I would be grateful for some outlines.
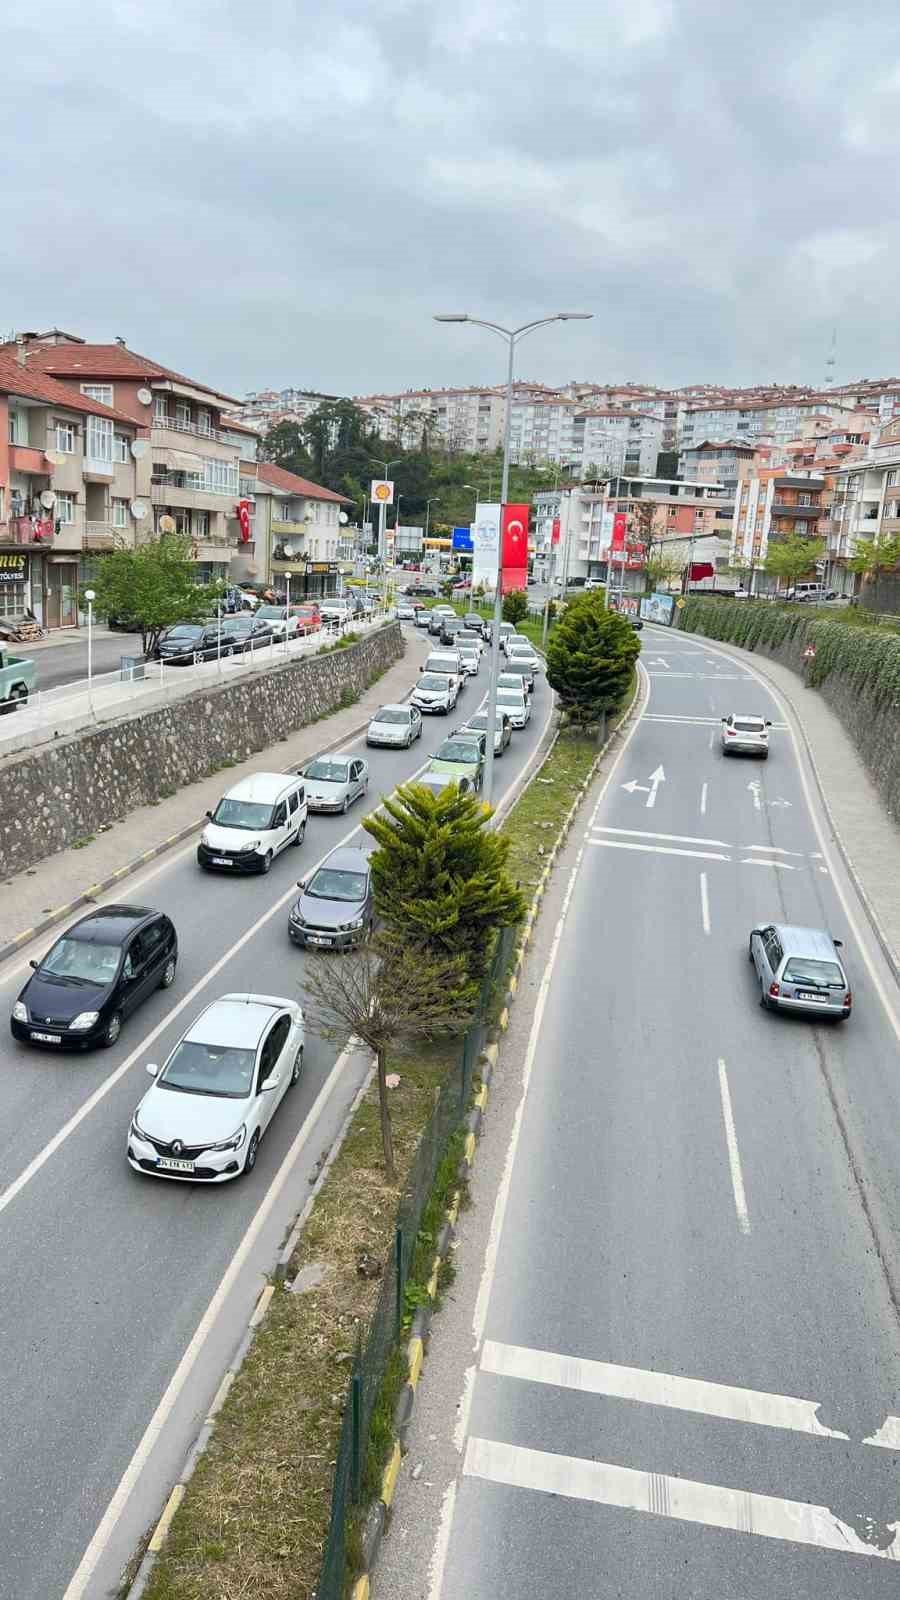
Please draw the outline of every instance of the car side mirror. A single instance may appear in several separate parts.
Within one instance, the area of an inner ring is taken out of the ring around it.
[[[37,971],[39,966],[38,960],[30,959],[28,963],[31,969]]]
[[[839,949],[843,947],[843,941],[839,939],[833,939],[833,943],[835,947]]]
[[[767,719],[765,723],[766,728],[767,727],[771,727],[772,723],[771,724],[771,720]]]
[[[156,1077],[159,1071],[158,1063],[148,1063],[146,1067],[146,1072],[150,1075]]]
[[[728,719],[727,718],[723,716],[721,720],[724,725],[726,723]]]
[[[207,810],[205,814],[208,820],[212,820],[213,814],[211,810]]]
[[[301,890],[305,890],[308,880],[305,878],[297,880],[297,887],[301,889]]]
[[[266,1092],[279,1086],[281,1080],[280,1075],[275,1075],[266,1079],[261,1086],[262,1091]]]

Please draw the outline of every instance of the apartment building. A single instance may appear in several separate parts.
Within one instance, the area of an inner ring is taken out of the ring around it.
[[[139,525],[138,538],[145,532],[177,532],[189,537],[199,582],[229,578],[234,553],[248,542],[242,530],[240,499],[241,459],[244,443],[222,426],[222,419],[239,404],[234,398],[129,349],[122,339],[110,344],[90,343],[54,328],[43,334],[21,334],[29,370],[44,372],[73,393],[102,402],[130,420],[149,440],[150,447],[140,471],[149,474],[146,485],[153,514]],[[243,548],[243,558],[253,555]]]
[[[442,443],[447,450],[456,453],[492,452],[502,445],[505,413],[504,391],[493,388],[446,388],[414,390],[392,395],[384,394],[355,397],[353,402],[369,416],[380,437],[405,449],[416,448],[425,436]]]
[[[694,444],[683,446],[678,455],[677,473],[679,478],[700,482],[717,482],[733,493],[739,480],[747,475],[760,453],[756,446],[747,439],[698,439]]]
[[[322,405],[336,402],[340,396],[291,387],[279,391],[269,390],[251,392],[247,394],[235,413],[237,419],[249,425],[262,434],[283,421],[290,421],[301,425]]]
[[[733,501],[724,485],[711,481],[694,482],[638,476],[598,480],[535,495],[535,553],[542,570],[546,570],[551,550],[556,549],[556,573],[565,570],[568,577],[607,579],[614,516],[626,514],[626,589],[643,592],[648,531],[654,557],[664,552],[680,570],[690,562],[709,565],[709,574],[693,583],[692,588],[714,587],[722,579],[729,562]],[[649,504],[653,508],[648,527],[644,508]],[[556,547],[552,542],[555,526],[560,533]]]
[[[664,420],[657,411],[644,412],[629,408],[598,407],[577,412],[573,426],[572,445],[582,476],[588,476],[594,467],[632,477],[651,477],[656,473],[658,456],[662,448]]]
[[[826,563],[826,582],[840,593],[854,594],[860,587],[847,563],[860,551],[865,541],[879,541],[900,536],[900,422],[900,418],[885,424],[871,442],[868,453],[860,459],[841,464],[833,474],[833,488],[828,516],[820,526],[827,540]]]
[[[824,474],[773,466],[757,468],[739,484],[735,502],[731,544],[731,559],[734,566],[749,568],[751,589],[755,592],[772,591],[777,585],[758,576],[758,570],[764,564],[770,540],[786,539],[794,535],[816,538],[827,506],[828,483]]]
[[[149,448],[146,433],[127,412],[105,403],[105,397],[73,390],[32,366],[25,346],[0,349],[0,621],[20,618],[30,611],[46,629],[78,625],[78,594],[91,554],[112,549],[118,541],[134,539],[136,530],[150,521],[149,482]]]
[[[265,579],[280,589],[287,573],[291,573],[291,594],[297,598],[322,596],[336,592],[338,567],[345,541],[341,516],[345,519],[354,502],[345,497],[271,463],[259,462],[257,468],[256,518],[257,523],[256,544],[258,562],[265,573]]]

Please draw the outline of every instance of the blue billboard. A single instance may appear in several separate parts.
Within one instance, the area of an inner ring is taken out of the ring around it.
[[[471,530],[468,525],[454,527],[452,531],[452,550],[463,553],[473,553],[473,544]]]

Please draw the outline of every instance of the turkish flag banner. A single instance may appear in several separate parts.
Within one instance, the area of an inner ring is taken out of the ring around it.
[[[240,537],[242,543],[250,542],[251,536],[250,505],[249,500],[243,499],[239,501],[237,509],[240,528]]]
[[[715,570],[713,564],[708,562],[692,562],[690,570],[690,579],[693,581],[698,581],[715,575]]]
[[[623,512],[618,512],[614,514],[611,550],[621,552],[625,550],[627,523],[627,515]]]
[[[501,593],[505,594],[517,589],[524,589],[527,583],[528,553],[529,503],[516,504],[504,504],[501,509]]]
[[[559,544],[561,535],[560,518],[557,517],[553,519],[551,535],[551,545],[555,546]]]

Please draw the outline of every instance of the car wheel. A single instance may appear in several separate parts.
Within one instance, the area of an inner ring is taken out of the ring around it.
[[[261,864],[261,869],[262,874],[268,874],[272,865],[273,856],[271,851],[267,851]]]
[[[304,1048],[302,1044],[298,1048],[295,1056],[291,1074],[289,1087],[294,1086],[300,1078],[303,1066],[303,1054]]]
[[[175,979],[177,968],[177,960],[175,956],[171,956],[168,960],[160,980],[160,987],[164,989],[171,987]]]
[[[306,821],[304,819],[297,831],[297,832],[292,841],[293,846],[299,846],[302,844],[305,834]]]
[[[120,1012],[114,1012],[108,1022],[103,1038],[103,1043],[105,1047],[112,1046],[117,1040],[121,1031],[122,1018]]]
[[[248,1146],[242,1170],[242,1175],[249,1175],[255,1167],[260,1139],[259,1130],[255,1130]]]
[[[345,795],[343,802],[342,809],[343,814],[346,814],[348,812],[350,804],[350,799],[349,795]]]
[[[28,700],[28,688],[23,684],[18,684],[11,689],[8,698],[13,712],[21,706],[24,708]]]
[[[767,1011],[772,1009],[770,1000],[766,992],[763,980],[760,980],[760,1004],[761,1008]]]
[[[754,963],[754,957],[753,953],[752,942],[748,945],[748,958],[751,963]]]
[[[223,658],[230,658],[233,653],[233,646],[228,646],[223,649],[221,653]]]
[[[762,760],[765,760],[764,761],[768,759],[768,751],[764,751],[763,753],[762,751]]]

